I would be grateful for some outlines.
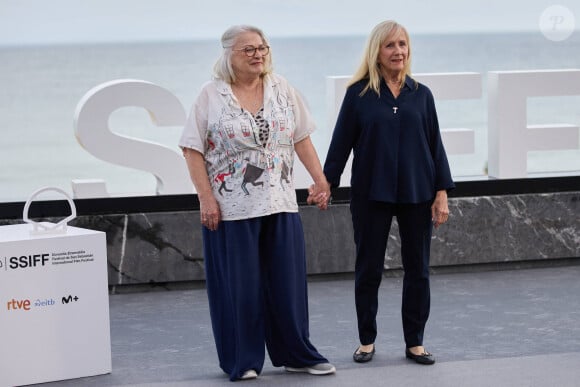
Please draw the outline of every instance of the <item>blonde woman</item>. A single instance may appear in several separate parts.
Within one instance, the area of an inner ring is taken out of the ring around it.
[[[436,358],[423,347],[424,331],[430,308],[429,263],[432,228],[438,227],[448,220],[447,191],[454,188],[446,154],[441,139],[433,96],[427,87],[415,81],[411,76],[411,51],[409,35],[404,27],[394,21],[385,21],[376,26],[369,37],[362,62],[349,84],[337,121],[324,166],[324,173],[332,187],[338,186],[349,155],[353,152],[350,204],[356,248],[355,283],[355,297],[360,345],[352,355],[355,362],[368,362],[374,357],[377,332],[378,291],[381,282],[388,237],[393,217],[397,218],[401,242],[401,253],[404,272],[402,303],[402,318],[406,357],[420,364],[433,364]],[[324,208],[324,202],[318,202],[320,208]]]

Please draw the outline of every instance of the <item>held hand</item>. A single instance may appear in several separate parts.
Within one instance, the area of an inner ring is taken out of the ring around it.
[[[210,194],[205,197],[199,199],[200,201],[200,216],[201,224],[210,230],[213,231],[217,230],[219,222],[221,221],[221,212],[217,201],[214,196]]]
[[[437,228],[442,224],[446,223],[449,217],[449,211],[447,199],[447,194],[445,190],[442,190],[437,192],[435,199],[431,207],[432,219],[435,228]]]
[[[315,183],[308,188],[309,195],[307,199],[307,204],[316,204],[320,210],[327,210],[331,195],[330,190],[330,184],[325,181],[323,182]]]

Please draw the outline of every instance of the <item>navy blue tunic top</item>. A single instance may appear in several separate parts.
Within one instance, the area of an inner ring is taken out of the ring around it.
[[[379,97],[371,88],[363,96],[359,96],[369,79],[364,79],[355,83],[348,88],[341,107],[324,166],[324,172],[332,187],[337,187],[351,151],[353,151],[353,161],[351,179],[351,194],[353,198],[365,199],[393,203],[419,203],[432,200],[435,196],[436,191],[453,189],[454,185],[445,151],[442,143],[434,101],[431,91],[426,86],[406,77],[404,86],[396,99],[382,79]]]

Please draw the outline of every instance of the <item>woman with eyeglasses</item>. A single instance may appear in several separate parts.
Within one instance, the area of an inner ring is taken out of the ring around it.
[[[303,372],[318,375],[332,374],[336,369],[309,341],[309,330],[304,236],[293,183],[294,152],[299,157],[314,181],[317,201],[322,201],[330,194],[320,162],[310,138],[315,126],[311,116],[299,94],[284,78],[272,72],[272,58],[267,39],[260,29],[250,26],[234,26],[225,31],[221,40],[223,50],[214,67],[214,80],[205,84],[193,105],[179,143],[199,198],[206,280],[212,325],[220,366],[229,376],[231,381],[256,378],[262,369],[265,356],[265,344],[273,365],[291,372]]]

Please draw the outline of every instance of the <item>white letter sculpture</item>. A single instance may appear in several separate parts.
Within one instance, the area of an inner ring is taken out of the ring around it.
[[[579,140],[578,126],[569,124],[537,125],[527,125],[527,97],[580,95],[580,70],[549,70],[537,71],[522,71],[490,72],[488,76],[488,97],[489,101],[488,114],[488,154],[489,158],[488,167],[488,174],[493,177],[503,179],[527,177],[527,151],[577,149]]]
[[[148,111],[154,123],[159,126],[183,126],[186,119],[185,110],[175,95],[167,90],[149,82],[138,80],[115,80],[100,85],[92,89],[79,101],[75,114],[74,129],[78,141],[89,153],[102,160],[115,164],[141,170],[152,173],[157,179],[156,194],[179,194],[192,193],[192,186],[186,165],[180,153],[160,144],[115,134],[108,127],[109,116],[117,109],[129,106],[143,107]],[[84,197],[95,196],[86,191],[77,187],[77,192],[83,192]],[[86,184],[93,184],[93,179]],[[76,181],[76,185],[83,183]]]

